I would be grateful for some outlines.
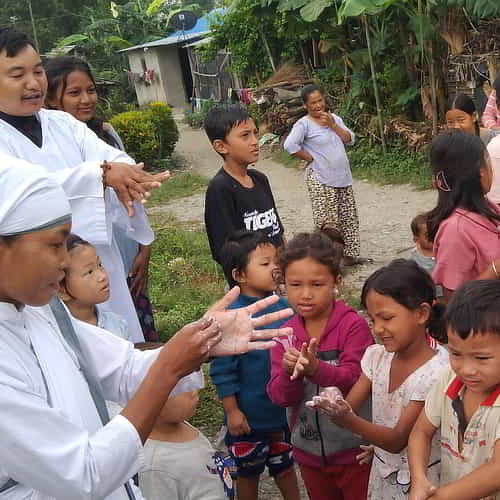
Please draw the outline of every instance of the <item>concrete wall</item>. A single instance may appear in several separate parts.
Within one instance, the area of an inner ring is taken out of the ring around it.
[[[185,91],[179,57],[178,48],[175,44],[170,46],[158,47],[158,60],[168,104],[174,107],[181,108],[187,107],[186,91]]]
[[[177,46],[152,47],[145,51],[142,49],[135,50],[128,53],[130,69],[132,72],[142,74],[144,70],[140,59],[144,59],[147,69],[153,69],[157,77],[157,81],[149,85],[140,81],[135,83],[135,89],[139,105],[143,105],[153,101],[166,102],[173,107],[184,108],[187,106],[186,95],[184,87]]]

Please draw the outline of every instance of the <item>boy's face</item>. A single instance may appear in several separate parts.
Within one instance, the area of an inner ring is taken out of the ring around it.
[[[464,340],[452,330],[448,329],[448,345],[451,367],[460,379],[465,385],[467,389],[473,392],[488,394],[500,383],[500,335],[492,333],[476,334],[471,334]]]
[[[158,418],[161,422],[172,424],[180,423],[192,417],[195,412],[199,399],[198,391],[190,391],[168,398]]]
[[[66,273],[65,286],[60,296],[66,301],[74,301],[86,306],[92,306],[102,303],[109,299],[110,293],[108,275],[102,265],[94,247],[87,245],[79,245],[71,250],[70,254],[69,265]]]
[[[248,255],[248,263],[245,270],[240,276],[235,276],[243,294],[255,297],[262,297],[267,295],[275,290],[277,286],[275,279],[276,273],[278,269],[277,262],[277,250],[275,246],[271,244],[264,244],[259,246]]]
[[[2,277],[0,281],[0,300],[20,305],[42,306],[48,304],[51,299],[59,290],[59,284],[64,277],[68,262],[68,257],[66,247],[66,240],[72,227],[69,223],[58,227],[19,236],[8,242],[0,238],[0,273]]]
[[[214,147],[217,152],[223,155],[226,162],[230,161],[245,167],[257,161],[259,156],[259,135],[258,130],[253,120],[251,119],[240,123],[232,128],[224,140],[218,140],[214,141]]]
[[[429,252],[433,250],[433,242],[429,241],[428,237],[427,226],[426,224],[421,224],[417,227],[419,228],[419,232],[418,236],[414,236],[414,240],[418,247],[423,250]]]
[[[30,116],[39,111],[43,105],[47,88],[47,80],[40,57],[36,50],[29,45],[22,49],[15,57],[7,57],[5,50],[0,53],[0,111],[16,116]]]

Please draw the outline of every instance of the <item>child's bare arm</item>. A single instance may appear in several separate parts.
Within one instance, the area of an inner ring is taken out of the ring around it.
[[[493,495],[500,490],[500,440],[497,440],[494,446],[494,450],[492,459],[460,479],[438,489],[432,497],[432,500],[443,500],[447,499],[460,500],[479,500],[490,495]]]
[[[334,420],[337,424],[347,428],[356,434],[360,435],[370,443],[383,449],[391,453],[399,453],[407,446],[410,433],[425,403],[412,400],[404,410],[398,422],[394,428],[388,427],[370,422],[352,412],[340,417],[334,417]]]
[[[372,384],[370,379],[362,372],[358,380],[352,388],[346,398],[346,400],[354,411],[358,411],[361,407],[364,402],[371,396]]]
[[[425,500],[435,493],[436,487],[430,483],[426,474],[430,456],[432,439],[437,429],[428,419],[424,409],[421,413],[411,432],[408,443],[408,454],[410,471],[412,484],[409,496],[409,500]]]
[[[236,396],[232,395],[231,396],[227,396],[222,399],[223,404],[225,412],[227,417],[227,421],[228,429],[231,435],[236,436],[248,434],[252,431],[251,430],[245,415],[239,408],[237,401]]]

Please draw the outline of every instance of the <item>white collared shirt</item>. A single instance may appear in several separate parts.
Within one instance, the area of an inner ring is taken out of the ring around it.
[[[0,498],[20,500],[85,499],[127,500],[127,495],[122,484],[144,466],[144,455],[141,440],[134,426],[122,415],[115,416],[106,426],[102,426],[86,382],[79,368],[77,358],[63,338],[48,306],[38,308],[26,307],[19,311],[11,304],[0,302],[0,461],[0,486],[12,478],[20,484],[3,493]],[[133,345],[97,327],[74,320],[75,329],[86,358],[102,386],[105,398],[123,405],[132,397],[160,350],[141,352],[133,349]],[[194,374],[181,380],[175,392],[201,387],[199,374]],[[137,500],[142,498],[138,492]]]

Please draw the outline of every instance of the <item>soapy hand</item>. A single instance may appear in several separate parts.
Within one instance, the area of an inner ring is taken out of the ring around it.
[[[319,411],[330,417],[335,418],[343,417],[351,413],[352,409],[348,402],[344,400],[342,393],[337,387],[326,387],[318,396],[314,396],[311,401],[306,402],[306,406],[311,409],[314,409]]]

